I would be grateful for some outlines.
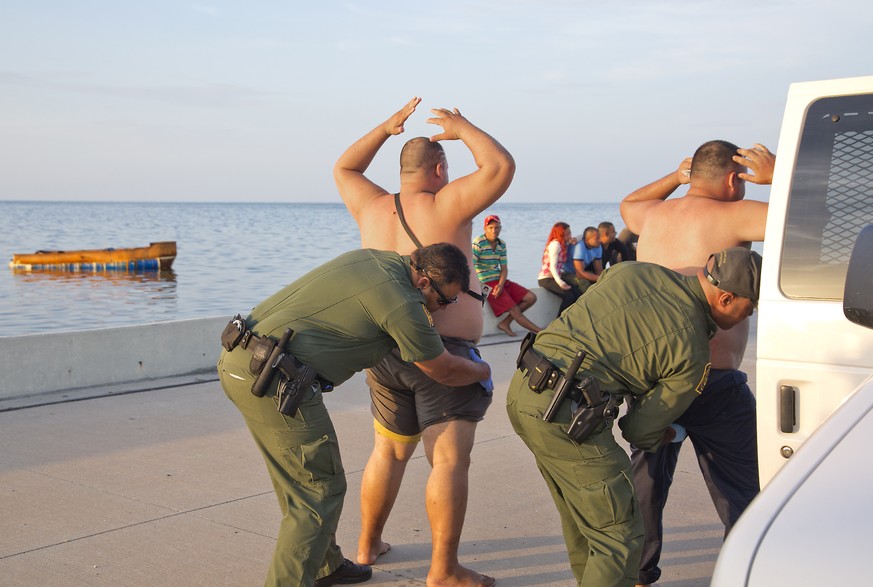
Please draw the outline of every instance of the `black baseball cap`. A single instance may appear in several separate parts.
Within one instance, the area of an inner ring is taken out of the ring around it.
[[[761,255],[744,247],[731,247],[710,255],[709,259],[703,269],[705,276],[713,285],[722,290],[751,300],[753,304],[757,307],[760,290],[760,279],[762,260]]]

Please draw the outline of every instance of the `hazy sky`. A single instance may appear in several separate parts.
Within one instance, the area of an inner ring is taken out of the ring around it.
[[[418,94],[424,100],[402,136],[390,139],[371,168],[371,177],[389,190],[397,186],[397,155],[405,139],[440,131],[424,122],[432,107],[455,107],[509,149],[517,161],[517,174],[504,202],[614,201],[669,171],[706,139],[723,138],[745,146],[761,141],[775,151],[789,83],[873,74],[873,11],[868,0],[590,2],[562,0],[413,1],[203,1],[0,0],[0,200],[339,201],[330,171],[342,150]],[[471,172],[474,162],[462,144],[446,144],[452,176]]]

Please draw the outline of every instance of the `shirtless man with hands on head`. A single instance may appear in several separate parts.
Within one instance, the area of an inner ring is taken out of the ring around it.
[[[700,146],[693,157],[683,160],[678,169],[628,195],[621,203],[621,214],[628,229],[639,235],[636,260],[659,264],[690,276],[705,265],[711,251],[737,246],[749,247],[751,241],[763,241],[768,205],[764,202],[745,200],[745,183],[771,184],[776,156],[760,143],[744,150],[726,141],[710,141]],[[706,388],[676,423],[684,426],[698,456],[698,461],[711,496],[727,533],[745,508],[759,491],[756,444],[755,400],[746,383],[746,374],[739,370],[749,335],[749,321],[745,321],[730,330],[719,329],[710,342],[712,369]],[[676,441],[650,453],[633,448],[632,457],[635,487],[645,527],[646,537],[639,578],[639,585],[654,584],[659,578],[663,512],[682,442]],[[690,183],[687,194],[679,198],[667,199],[679,186]]]
[[[382,533],[398,493],[405,468],[421,438],[432,470],[426,486],[426,507],[432,531],[432,558],[427,580],[428,586],[493,586],[494,579],[459,565],[458,550],[467,504],[469,463],[477,425],[492,401],[487,382],[459,388],[432,384],[413,365],[402,362],[395,353],[367,372],[375,424],[375,447],[363,473],[361,495],[362,528],[356,560],[370,564],[391,547],[382,540]],[[516,168],[512,156],[496,140],[464,118],[457,109],[434,109],[426,122],[443,128],[439,135],[409,139],[400,153],[400,192],[395,196],[363,175],[389,137],[399,135],[422,99],[415,98],[348,148],[335,164],[334,179],[346,206],[358,224],[363,247],[409,253],[417,246],[403,225],[403,220],[420,243],[450,242],[465,252],[472,267],[472,219],[499,199],[511,183]],[[445,311],[433,316],[448,351],[462,356],[479,357],[474,343],[481,337],[484,323],[481,290],[474,275],[469,293],[463,292]],[[461,140],[473,155],[477,170],[450,182],[445,152],[438,141]]]

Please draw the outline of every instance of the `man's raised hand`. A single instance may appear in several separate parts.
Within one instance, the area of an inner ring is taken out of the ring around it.
[[[773,172],[775,164],[776,155],[772,153],[763,145],[759,144],[755,144],[751,149],[738,149],[736,154],[732,159],[737,163],[747,166],[752,173],[739,173],[738,176],[742,179],[757,184],[764,185],[768,185],[772,183]]]
[[[436,142],[442,140],[456,140],[460,139],[459,126],[469,123],[461,114],[457,108],[451,110],[444,108],[435,108],[430,110],[436,117],[426,119],[427,123],[441,126],[444,129],[442,133],[435,135],[430,138],[431,142]]]
[[[417,106],[422,100],[418,97],[413,97],[404,107],[389,118],[384,124],[385,131],[390,135],[397,135],[404,132],[404,125],[406,121],[414,112]]]

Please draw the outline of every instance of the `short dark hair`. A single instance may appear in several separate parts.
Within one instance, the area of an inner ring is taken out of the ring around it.
[[[437,142],[433,142],[426,137],[417,137],[409,140],[403,147],[400,156],[400,173],[406,173],[413,172],[423,168],[433,168],[439,163],[445,161],[445,153],[443,147]]]
[[[604,221],[598,224],[598,230],[605,231],[611,228],[614,229],[614,224],[608,221]]]
[[[712,140],[701,145],[696,151],[692,159],[691,178],[701,178],[709,180],[719,180],[724,176],[732,171],[739,172],[745,171],[745,167],[733,161],[732,157],[737,155],[738,146],[725,140]]]
[[[428,276],[439,284],[460,284],[462,292],[468,290],[470,285],[470,270],[466,256],[457,246],[449,243],[438,243],[416,249],[411,255],[412,266],[417,270],[424,270]]]
[[[598,234],[599,237],[599,230],[593,226],[589,226],[584,229],[583,235],[583,239],[587,238],[590,234]]]

